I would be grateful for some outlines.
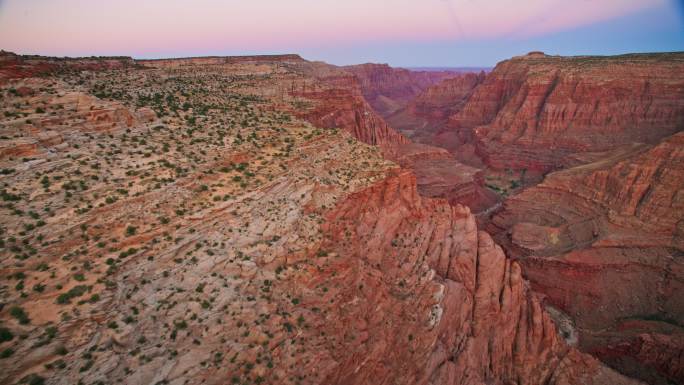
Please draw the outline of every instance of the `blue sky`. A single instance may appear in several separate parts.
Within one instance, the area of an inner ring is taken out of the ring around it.
[[[340,65],[368,62],[388,63],[395,66],[493,66],[500,60],[537,50],[560,55],[600,54],[604,55],[635,52],[684,51],[684,0],[316,0],[0,0],[0,48],[20,53],[60,56],[121,55],[143,58],[219,55],[298,53],[310,60],[321,60]]]
[[[539,50],[548,54],[569,55],[609,55],[642,52],[661,52],[684,51],[684,7],[679,7],[684,1],[673,2],[603,22],[595,23],[549,34],[524,38],[503,36],[489,39],[457,40],[447,40],[430,42],[418,41],[388,42],[371,42],[364,44],[351,45],[342,50],[337,47],[319,47],[301,52],[306,57],[318,58],[337,64],[349,64],[363,62],[385,62],[397,66],[419,67],[424,66],[493,66],[498,62],[517,55]]]

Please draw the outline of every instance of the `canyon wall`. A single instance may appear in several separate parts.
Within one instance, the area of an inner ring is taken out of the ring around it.
[[[450,71],[415,71],[399,68],[394,68],[384,64],[376,64],[368,63],[364,64],[340,67],[344,70],[354,75],[359,81],[364,97],[375,110],[383,117],[387,117],[403,107],[425,89],[444,80],[458,74]]]
[[[684,343],[684,303],[680,294],[684,289],[684,173],[684,133],[679,133],[664,139],[655,146],[640,145],[592,163],[549,174],[542,183],[506,200],[501,211],[493,216],[488,228],[512,255],[518,256],[534,289],[546,295],[550,303],[570,315],[578,326],[580,347],[596,355],[625,373],[637,376],[654,384],[678,383],[684,381],[684,362],[682,358]]]
[[[574,322],[580,347],[625,373],[656,384],[682,383],[683,305],[676,294],[682,290],[682,213],[682,136],[678,133],[684,126],[684,53],[641,54],[606,57],[555,57],[536,52],[501,62],[489,75],[465,74],[434,84],[386,118],[390,125],[414,141],[446,148],[452,156],[415,144],[404,146],[404,153],[392,159],[416,171],[421,195],[446,198],[452,203],[470,204],[475,212],[495,212],[491,220],[485,215],[479,219],[512,256],[520,261],[535,290],[544,294],[560,314],[567,313],[570,325]],[[543,183],[506,198],[508,191],[483,189],[482,179],[499,179],[506,169],[509,174],[520,175],[517,186],[532,186],[551,170],[566,169],[549,175]],[[496,202],[505,199],[501,210]]]
[[[460,163],[455,156],[443,148],[417,143],[408,143],[398,146],[394,146],[383,153],[386,157],[396,162],[403,167],[412,170],[417,178],[418,190],[422,196],[445,198],[452,204],[461,204],[469,207],[473,212],[478,213],[487,209],[499,201],[499,197],[492,191],[484,187],[483,172],[479,169]]]
[[[351,305],[339,308],[333,317],[348,325],[363,325],[364,337],[352,339],[339,350],[340,365],[327,376],[325,384],[501,384],[632,383],[628,379],[601,366],[597,361],[567,346],[558,335],[552,319],[524,281],[518,264],[507,259],[500,247],[495,244],[487,233],[477,230],[474,216],[464,206],[450,206],[445,201],[421,198],[417,192],[414,178],[409,172],[401,172],[367,189],[351,195],[328,214],[325,229],[330,234],[325,247],[353,259],[355,266],[334,279],[342,281]],[[332,325],[330,333],[337,331]]]
[[[464,107],[450,119],[451,131],[473,130],[479,154],[490,167],[547,170],[570,165],[565,159],[572,153],[598,152],[637,142],[654,143],[684,127],[684,53],[641,54],[605,57],[555,57],[534,53],[499,63],[482,85],[477,88]]]
[[[293,85],[291,90],[290,95],[303,98],[314,102],[313,106],[294,110],[293,113],[309,121],[316,126],[326,128],[342,128],[353,134],[356,138],[366,143],[386,148],[391,146],[408,143],[408,139],[391,128],[384,120],[369,104],[364,97],[357,78],[353,75],[331,68],[321,69],[321,65],[312,64],[307,72],[316,79],[313,84]]]
[[[365,115],[374,116],[381,115],[384,119],[381,126],[389,126],[391,131],[400,133],[404,139],[400,141],[392,140],[390,146],[382,145],[384,155],[405,167],[412,169],[417,174],[420,193],[433,198],[437,196],[447,198],[449,202],[465,204],[478,212],[494,204],[497,200],[495,194],[485,189],[481,172],[462,163],[458,155],[450,154],[432,143],[433,130],[439,128],[458,107],[454,105],[454,101],[465,102],[476,86],[484,80],[485,73],[464,73],[453,71],[414,71],[375,64],[341,67],[356,77],[363,97],[377,114],[370,112]]]
[[[429,87],[419,94],[405,106],[386,118],[390,125],[415,141],[429,144],[434,141],[433,135],[441,131],[448,121],[449,117],[459,111],[467,101],[478,85],[482,83],[486,76],[484,72],[459,74],[454,76]],[[439,144],[443,147],[447,147],[444,142]]]

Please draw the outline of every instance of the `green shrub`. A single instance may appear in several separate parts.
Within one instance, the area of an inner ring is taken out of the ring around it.
[[[9,357],[13,355],[14,351],[12,348],[6,348],[0,352],[0,359],[4,359]]]
[[[61,304],[66,304],[70,303],[71,299],[81,296],[91,289],[86,285],[78,285],[69,290],[68,292],[60,294],[57,298],[56,303]]]
[[[133,226],[128,226],[126,229],[126,234],[127,236],[131,236],[135,234],[137,230],[137,228]]]
[[[35,374],[32,374],[22,379],[21,383],[29,385],[44,385],[45,383],[45,379],[39,375]]]
[[[0,343],[4,342],[11,341],[14,337],[13,333],[7,328],[5,327],[0,327]]]
[[[14,306],[10,308],[10,315],[16,319],[17,319],[20,324],[25,325],[30,323],[30,318],[29,318],[27,313],[19,306]]]

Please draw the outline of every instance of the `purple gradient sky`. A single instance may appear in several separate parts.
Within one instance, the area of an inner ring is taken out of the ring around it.
[[[294,52],[302,54],[305,58],[343,64],[366,62],[386,62],[398,66],[490,66],[502,59],[533,50],[543,50],[555,54],[610,54],[631,52],[684,50],[683,1],[661,0],[296,0],[0,0],[0,48],[20,53],[64,56],[123,55],[145,58]]]

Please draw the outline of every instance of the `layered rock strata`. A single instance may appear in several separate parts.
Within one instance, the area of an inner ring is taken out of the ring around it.
[[[17,78],[1,88],[0,108],[13,118],[0,121],[3,135],[17,141],[47,130],[60,133],[61,143],[44,143],[26,159],[13,154],[0,159],[3,184],[0,212],[1,238],[0,382],[64,384],[82,383],[179,384],[268,383],[291,384],[635,384],[564,342],[542,300],[525,283],[518,263],[508,259],[487,233],[478,230],[469,208],[419,196],[415,176],[380,155],[403,143],[393,142],[384,149],[365,144],[351,135],[357,124],[325,129],[291,113],[305,107],[302,117],[325,106],[327,98],[287,91],[300,84],[325,90],[332,86],[316,64],[236,60],[222,63],[188,65],[57,73],[46,79]],[[84,115],[80,100],[88,100],[87,112],[102,107],[124,110],[120,113]],[[64,98],[62,103],[45,103],[55,96]],[[23,87],[34,92],[13,92]]]
[[[486,75],[483,71],[479,73],[468,73],[455,75],[451,78],[446,79],[429,87],[407,103],[407,105],[386,118],[392,127],[406,134],[414,140],[429,142],[434,134],[444,128],[450,116],[461,110],[477,86],[484,81]]]
[[[684,53],[640,54],[604,57],[581,56],[575,57],[558,57],[535,53],[500,62],[459,111],[450,117],[450,124],[443,135],[477,143],[477,153],[491,168],[524,168],[545,171],[575,165],[566,161],[570,154],[607,151],[637,142],[653,143],[682,129],[684,124]]]
[[[369,63],[365,64],[341,67],[342,69],[354,75],[358,80],[365,99],[370,103],[374,110],[384,117],[388,117],[407,104],[427,88],[443,80],[456,76],[457,72],[447,71],[416,71],[391,67],[385,64],[376,64]]]
[[[488,228],[512,255],[518,256],[534,289],[545,294],[550,302],[573,318],[579,331],[580,348],[595,354],[620,370],[657,384],[683,381],[682,340],[684,333],[684,304],[680,294],[684,288],[684,222],[681,217],[684,210],[684,133],[678,133],[653,146],[639,146],[592,163],[549,174],[542,183],[506,200],[501,211],[494,215]]]

